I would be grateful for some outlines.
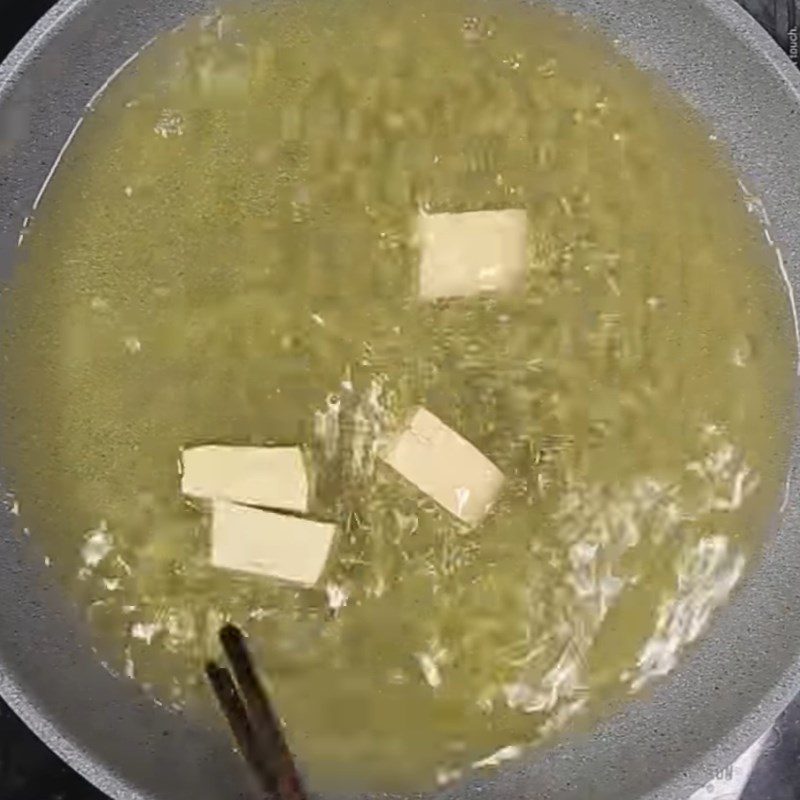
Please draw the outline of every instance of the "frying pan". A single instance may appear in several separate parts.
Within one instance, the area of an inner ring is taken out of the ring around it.
[[[650,695],[633,700],[600,725],[487,776],[476,777],[443,793],[442,797],[556,800],[682,800],[759,736],[800,687],[800,495],[789,484],[784,508],[776,515],[759,560],[697,646]],[[208,731],[147,699],[134,683],[106,672],[77,611],[65,599],[34,553],[35,530],[29,538],[15,535],[11,510],[0,508],[0,695],[51,748],[108,794],[119,799],[218,800],[246,795],[247,779],[223,732]],[[762,201],[758,208],[781,252],[788,283],[800,292],[800,75],[779,48],[733,0],[551,0],[552,4],[608,34],[639,66],[652,71],[700,112],[729,153],[745,186]],[[0,282],[12,280],[19,232],[85,108],[105,82],[152,37],[179,24],[188,15],[209,10],[207,0],[60,0],[0,66]],[[800,435],[793,419],[786,429],[793,431],[792,466],[800,466]]]

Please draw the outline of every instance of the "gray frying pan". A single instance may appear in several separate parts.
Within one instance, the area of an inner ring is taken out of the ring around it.
[[[648,697],[635,700],[598,727],[497,773],[452,789],[445,796],[536,800],[681,800],[753,741],[800,688],[800,491],[795,483],[769,534],[762,556],[700,643]],[[247,779],[223,732],[205,731],[149,701],[132,682],[115,678],[102,668],[80,619],[34,559],[28,541],[13,537],[10,511],[0,509],[0,694],[47,744],[113,798],[176,800],[218,800],[246,795]],[[779,48],[733,0],[550,0],[604,31],[639,65],[656,73],[698,110],[731,153],[743,183],[761,199],[795,291],[800,293],[800,75]],[[18,234],[74,126],[97,91],[148,39],[211,5],[204,0],[60,0],[0,67],[0,282],[12,278]],[[800,467],[800,433],[794,424],[793,464]]]

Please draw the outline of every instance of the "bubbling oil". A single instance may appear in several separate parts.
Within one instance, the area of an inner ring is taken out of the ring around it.
[[[314,0],[207,17],[159,40],[119,76],[87,117],[47,192],[25,241],[25,261],[9,296],[5,343],[12,465],[22,520],[86,614],[114,669],[192,715],[217,719],[201,673],[224,620],[246,628],[296,750],[314,785],[416,790],[507,759],[670,670],[739,580],[780,493],[795,343],[774,260],[723,156],[691,113],[600,39],[546,9],[483,0]],[[317,512],[338,522],[341,534],[321,586],[301,589],[210,567],[208,519],[181,498],[176,463],[181,446],[208,441],[242,444],[301,444],[311,453],[333,446],[351,468],[317,495]],[[467,529],[440,507],[330,436],[332,394],[385,429],[422,404],[476,445],[507,477],[499,503],[481,525]],[[529,237],[525,284],[515,295],[484,294],[431,304],[417,299],[414,221],[419,212],[525,208]]]

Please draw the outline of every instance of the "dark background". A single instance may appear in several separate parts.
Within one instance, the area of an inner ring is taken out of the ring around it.
[[[39,17],[43,15],[53,4],[54,0],[0,0],[0,58],[1,60],[14,45]],[[1,794],[0,800],[7,800]]]
[[[105,800],[103,795],[84,781],[46,748],[0,700],[0,800]],[[800,695],[777,721],[773,741],[778,744],[767,749],[757,763],[741,800],[800,800]],[[798,0],[737,0],[768,30],[794,61],[798,64],[797,35]],[[0,0],[0,60],[4,57],[37,19],[53,4],[53,0]],[[636,3],[631,1],[631,12],[636,13]]]

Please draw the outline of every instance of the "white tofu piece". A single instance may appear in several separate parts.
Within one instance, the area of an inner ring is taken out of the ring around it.
[[[419,408],[414,413],[408,426],[390,445],[382,458],[389,466],[451,513],[469,525],[476,525],[486,516],[505,481],[502,472],[473,445],[424,408]]]
[[[527,216],[524,209],[506,209],[460,213],[420,214],[418,218],[418,238],[421,254],[419,273],[419,294],[422,299],[430,301],[441,298],[467,297],[484,292],[509,292],[519,288],[524,281],[526,266]]]
[[[308,511],[309,497],[309,482],[301,450],[297,447],[262,447],[207,445],[188,449],[182,452],[182,492],[189,497],[212,500],[224,500],[251,505],[304,513]]]
[[[213,503],[212,515],[212,563],[215,567],[265,576],[309,587],[316,584],[323,572],[335,537],[336,527],[332,524],[221,501]]]

